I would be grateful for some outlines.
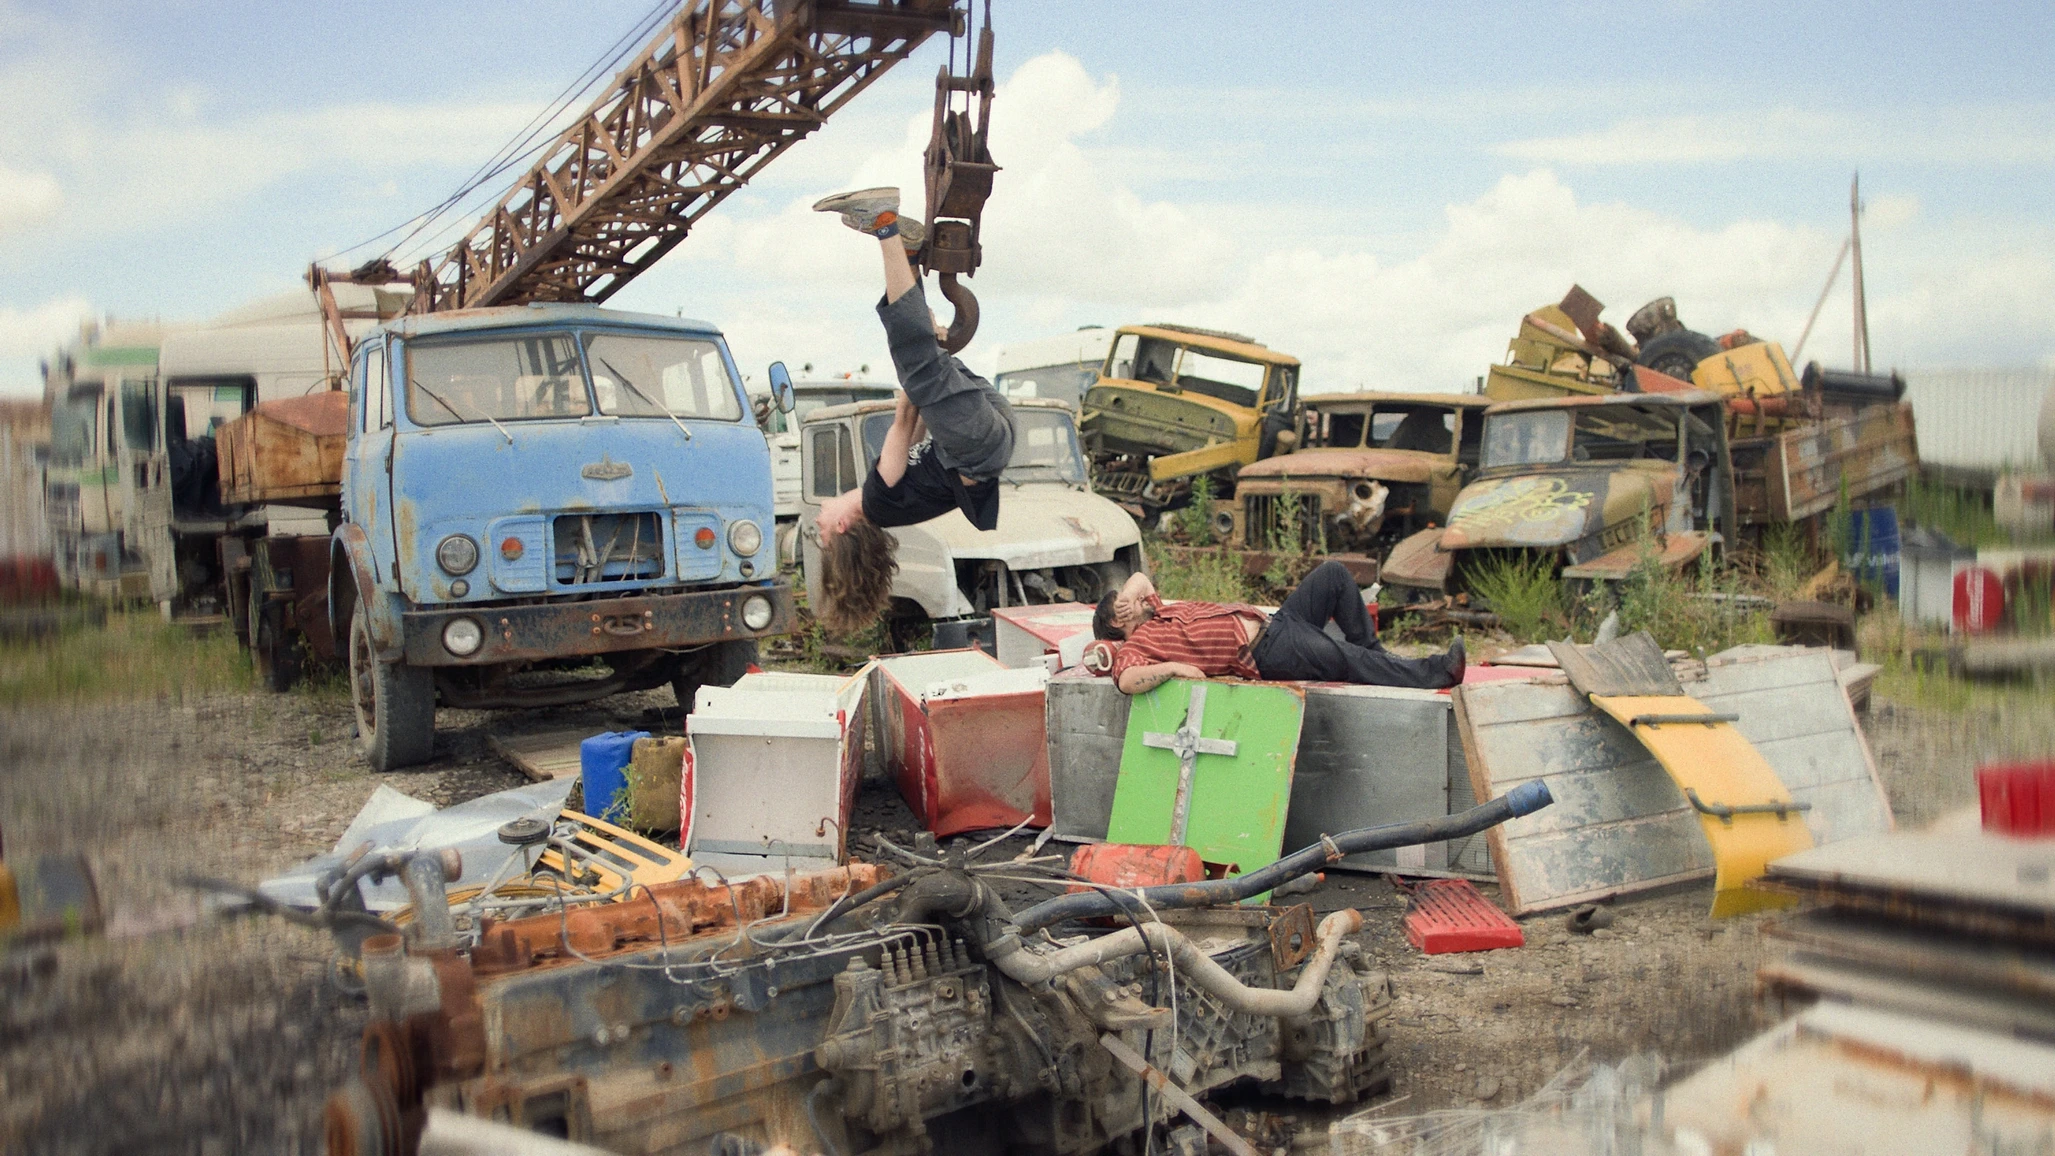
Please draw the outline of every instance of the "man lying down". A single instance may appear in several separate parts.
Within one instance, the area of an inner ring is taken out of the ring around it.
[[[1340,562],[1327,561],[1311,572],[1273,615],[1248,605],[1187,601],[1165,605],[1148,576],[1137,573],[1119,590],[1106,593],[1096,609],[1093,632],[1097,638],[1125,640],[1110,670],[1121,692],[1141,694],[1172,678],[1231,677],[1249,679],[1321,681],[1431,689],[1459,684],[1465,667],[1464,645],[1458,637],[1445,654],[1412,660],[1392,654],[1380,644],[1352,575]],[[1329,620],[1338,623],[1345,639],[1337,640],[1324,632]]]

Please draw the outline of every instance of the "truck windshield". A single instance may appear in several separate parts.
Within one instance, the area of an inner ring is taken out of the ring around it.
[[[419,426],[439,426],[459,423],[581,417],[591,411],[574,337],[568,333],[529,334],[482,339],[414,341],[407,344],[408,379],[406,392],[408,417]]]
[[[1562,410],[1540,410],[1493,415],[1485,420],[1483,467],[1547,464],[1563,461],[1569,456],[1570,414]]]
[[[1079,404],[1084,392],[1098,380],[1100,363],[1071,362],[1002,372],[995,379],[996,388],[1008,398],[1055,398],[1075,405]]]
[[[1083,485],[1086,474],[1077,439],[1075,424],[1067,412],[1023,409],[1015,409],[1016,437],[1012,457],[1002,476],[1015,483],[1057,481]],[[866,461],[875,465],[894,415],[886,412],[867,415],[862,424]]]
[[[739,393],[718,345],[710,340],[629,334],[604,333],[587,335],[587,353],[600,413],[637,417],[686,417],[736,421],[743,413]]]

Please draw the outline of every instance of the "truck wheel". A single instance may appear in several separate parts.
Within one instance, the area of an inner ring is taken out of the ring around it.
[[[759,659],[756,640],[735,640],[711,645],[697,652],[684,657],[672,679],[672,687],[679,705],[687,715],[693,710],[696,691],[702,686],[731,686]]]
[[[300,678],[302,663],[297,638],[284,627],[280,608],[270,604],[264,594],[253,586],[247,605],[251,657],[260,685],[274,693],[284,693]]]
[[[429,669],[379,661],[370,637],[367,610],[360,595],[351,622],[349,645],[349,673],[358,731],[356,750],[376,771],[387,771],[428,761],[433,751],[435,697],[433,674]]]
[[[1700,361],[1721,351],[1718,342],[1707,335],[1686,329],[1679,329],[1658,335],[1641,347],[1637,363],[1674,378],[1689,382],[1693,371]]]

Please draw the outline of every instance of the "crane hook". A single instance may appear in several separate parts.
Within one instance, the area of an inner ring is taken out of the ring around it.
[[[939,274],[942,294],[956,310],[941,346],[954,354],[968,345],[978,328],[979,310],[975,296],[957,278],[973,275],[981,261],[979,234],[982,210],[999,167],[993,163],[988,146],[990,102],[995,89],[992,67],[993,37],[988,3],[973,65],[961,79],[952,74],[955,53],[938,75],[931,140],[924,156],[929,235],[919,254],[921,269]],[[953,94],[966,93],[966,108],[951,107]]]

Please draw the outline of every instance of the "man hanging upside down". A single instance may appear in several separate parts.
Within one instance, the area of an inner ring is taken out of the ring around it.
[[[942,331],[931,313],[909,259],[925,233],[920,221],[898,216],[898,189],[880,188],[835,195],[815,203],[816,211],[839,213],[847,226],[879,238],[887,289],[877,308],[903,392],[877,461],[861,487],[825,501],[814,525],[820,549],[822,604],[814,612],[832,632],[847,634],[877,621],[889,606],[897,543],[885,528],[917,524],[959,509],[979,531],[997,528],[1000,497],[998,479],[1012,457],[1016,426],[1012,408],[990,383],[941,350]]]
[[[1465,668],[1464,644],[1458,638],[1444,655],[1409,660],[1392,654],[1380,644],[1352,575],[1340,562],[1327,561],[1311,572],[1272,616],[1252,606],[1190,601],[1165,605],[1147,575],[1137,573],[1119,590],[1105,594],[1093,619],[1096,638],[1125,640],[1110,670],[1122,692],[1141,694],[1172,678],[1231,677],[1253,679],[1323,681],[1433,689],[1459,684]],[[1324,632],[1329,620],[1338,623],[1346,640],[1338,641]]]

